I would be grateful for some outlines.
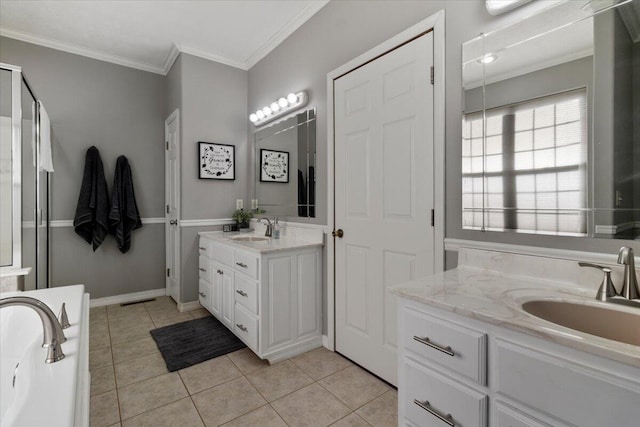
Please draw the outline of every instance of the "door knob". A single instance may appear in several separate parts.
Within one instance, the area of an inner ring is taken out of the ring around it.
[[[332,232],[332,236],[335,237],[342,238],[344,235],[344,231],[341,229],[337,229],[339,230],[335,230]]]
[[[178,222],[177,219],[173,219],[175,220],[170,220],[169,223],[171,225],[177,225]]]

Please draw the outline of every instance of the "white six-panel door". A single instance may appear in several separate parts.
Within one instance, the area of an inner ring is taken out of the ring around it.
[[[179,110],[175,110],[165,122],[165,220],[166,282],[166,291],[176,302],[180,302],[180,228],[178,223],[179,219],[180,183],[180,140],[179,129],[180,123]]]
[[[335,193],[335,228],[344,230],[344,237],[335,239],[336,350],[391,383],[397,384],[396,300],[387,287],[434,272],[434,230],[431,224],[431,211],[434,207],[433,116],[433,87],[430,80],[433,61],[433,33],[429,32],[395,49],[334,81]]]

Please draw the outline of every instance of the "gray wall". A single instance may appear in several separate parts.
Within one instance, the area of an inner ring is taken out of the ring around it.
[[[248,208],[247,190],[249,171],[248,166],[247,121],[247,72],[186,54],[180,54],[167,77],[167,94],[165,110],[166,116],[176,108],[180,108],[181,128],[181,220],[230,218],[235,208],[235,199],[242,199]],[[235,145],[235,181],[199,180],[198,141]],[[207,231],[221,229],[215,227],[181,227],[181,302],[197,301],[198,297],[198,231]]]
[[[55,220],[72,220],[75,212],[82,174],[86,149],[94,144],[100,150],[108,185],[110,189],[117,156],[126,155],[131,163],[138,206],[142,217],[162,217],[164,196],[164,166],[163,134],[165,87],[163,76],[137,70],[3,37],[0,40],[0,61],[22,67],[37,96],[43,101],[52,121],[53,156],[55,171],[52,177],[51,218]],[[118,252],[113,237],[108,237],[96,253],[69,227],[53,228],[51,236],[52,285],[56,286],[79,283],[84,283],[92,298],[164,288],[164,229],[162,224],[148,224],[133,233],[131,250],[125,254]]]
[[[535,7],[535,2],[499,17],[492,17],[486,12],[483,1],[332,1],[309,20],[272,52],[249,71],[249,110],[254,111],[282,94],[295,90],[307,89],[310,96],[310,105],[318,107],[318,217],[312,222],[327,224],[326,208],[327,192],[325,180],[327,172],[326,143],[326,77],[327,73],[441,9],[446,10],[446,154],[446,237],[454,238],[613,253],[624,243],[633,246],[640,252],[640,242],[530,235],[462,230],[461,223],[461,127],[462,96],[461,75],[461,44],[481,33],[505,26],[520,19]],[[447,256],[447,266],[454,262]]]

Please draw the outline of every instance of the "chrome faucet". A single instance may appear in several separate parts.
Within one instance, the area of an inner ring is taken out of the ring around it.
[[[625,246],[619,250],[617,263],[625,265],[623,283],[621,293],[620,295],[624,298],[629,300],[640,299],[640,291],[638,287],[638,281],[636,275],[633,249]]]
[[[265,233],[266,238],[267,237],[272,237],[273,227],[273,226],[269,218],[265,217],[261,217],[260,221],[265,220],[267,221],[267,225]]]
[[[586,262],[578,262],[579,266],[584,267],[589,267],[598,269],[602,271],[604,275],[602,282],[597,292],[596,297],[597,300],[605,302],[610,300],[610,299],[619,295],[615,287],[611,278],[611,274],[612,270],[610,268],[603,266]]]
[[[61,325],[52,310],[44,303],[34,298],[21,296],[14,296],[0,299],[0,308],[11,306],[20,306],[29,307],[36,311],[40,317],[43,328],[43,342],[42,346],[47,348],[47,356],[44,363],[53,363],[62,360],[65,356],[60,345],[66,341]]]

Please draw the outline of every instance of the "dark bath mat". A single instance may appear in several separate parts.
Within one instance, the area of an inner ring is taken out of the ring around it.
[[[167,365],[167,369],[171,372],[188,367],[225,354],[244,348],[245,344],[212,315],[208,317],[192,320],[152,330],[150,332],[158,347]]]

